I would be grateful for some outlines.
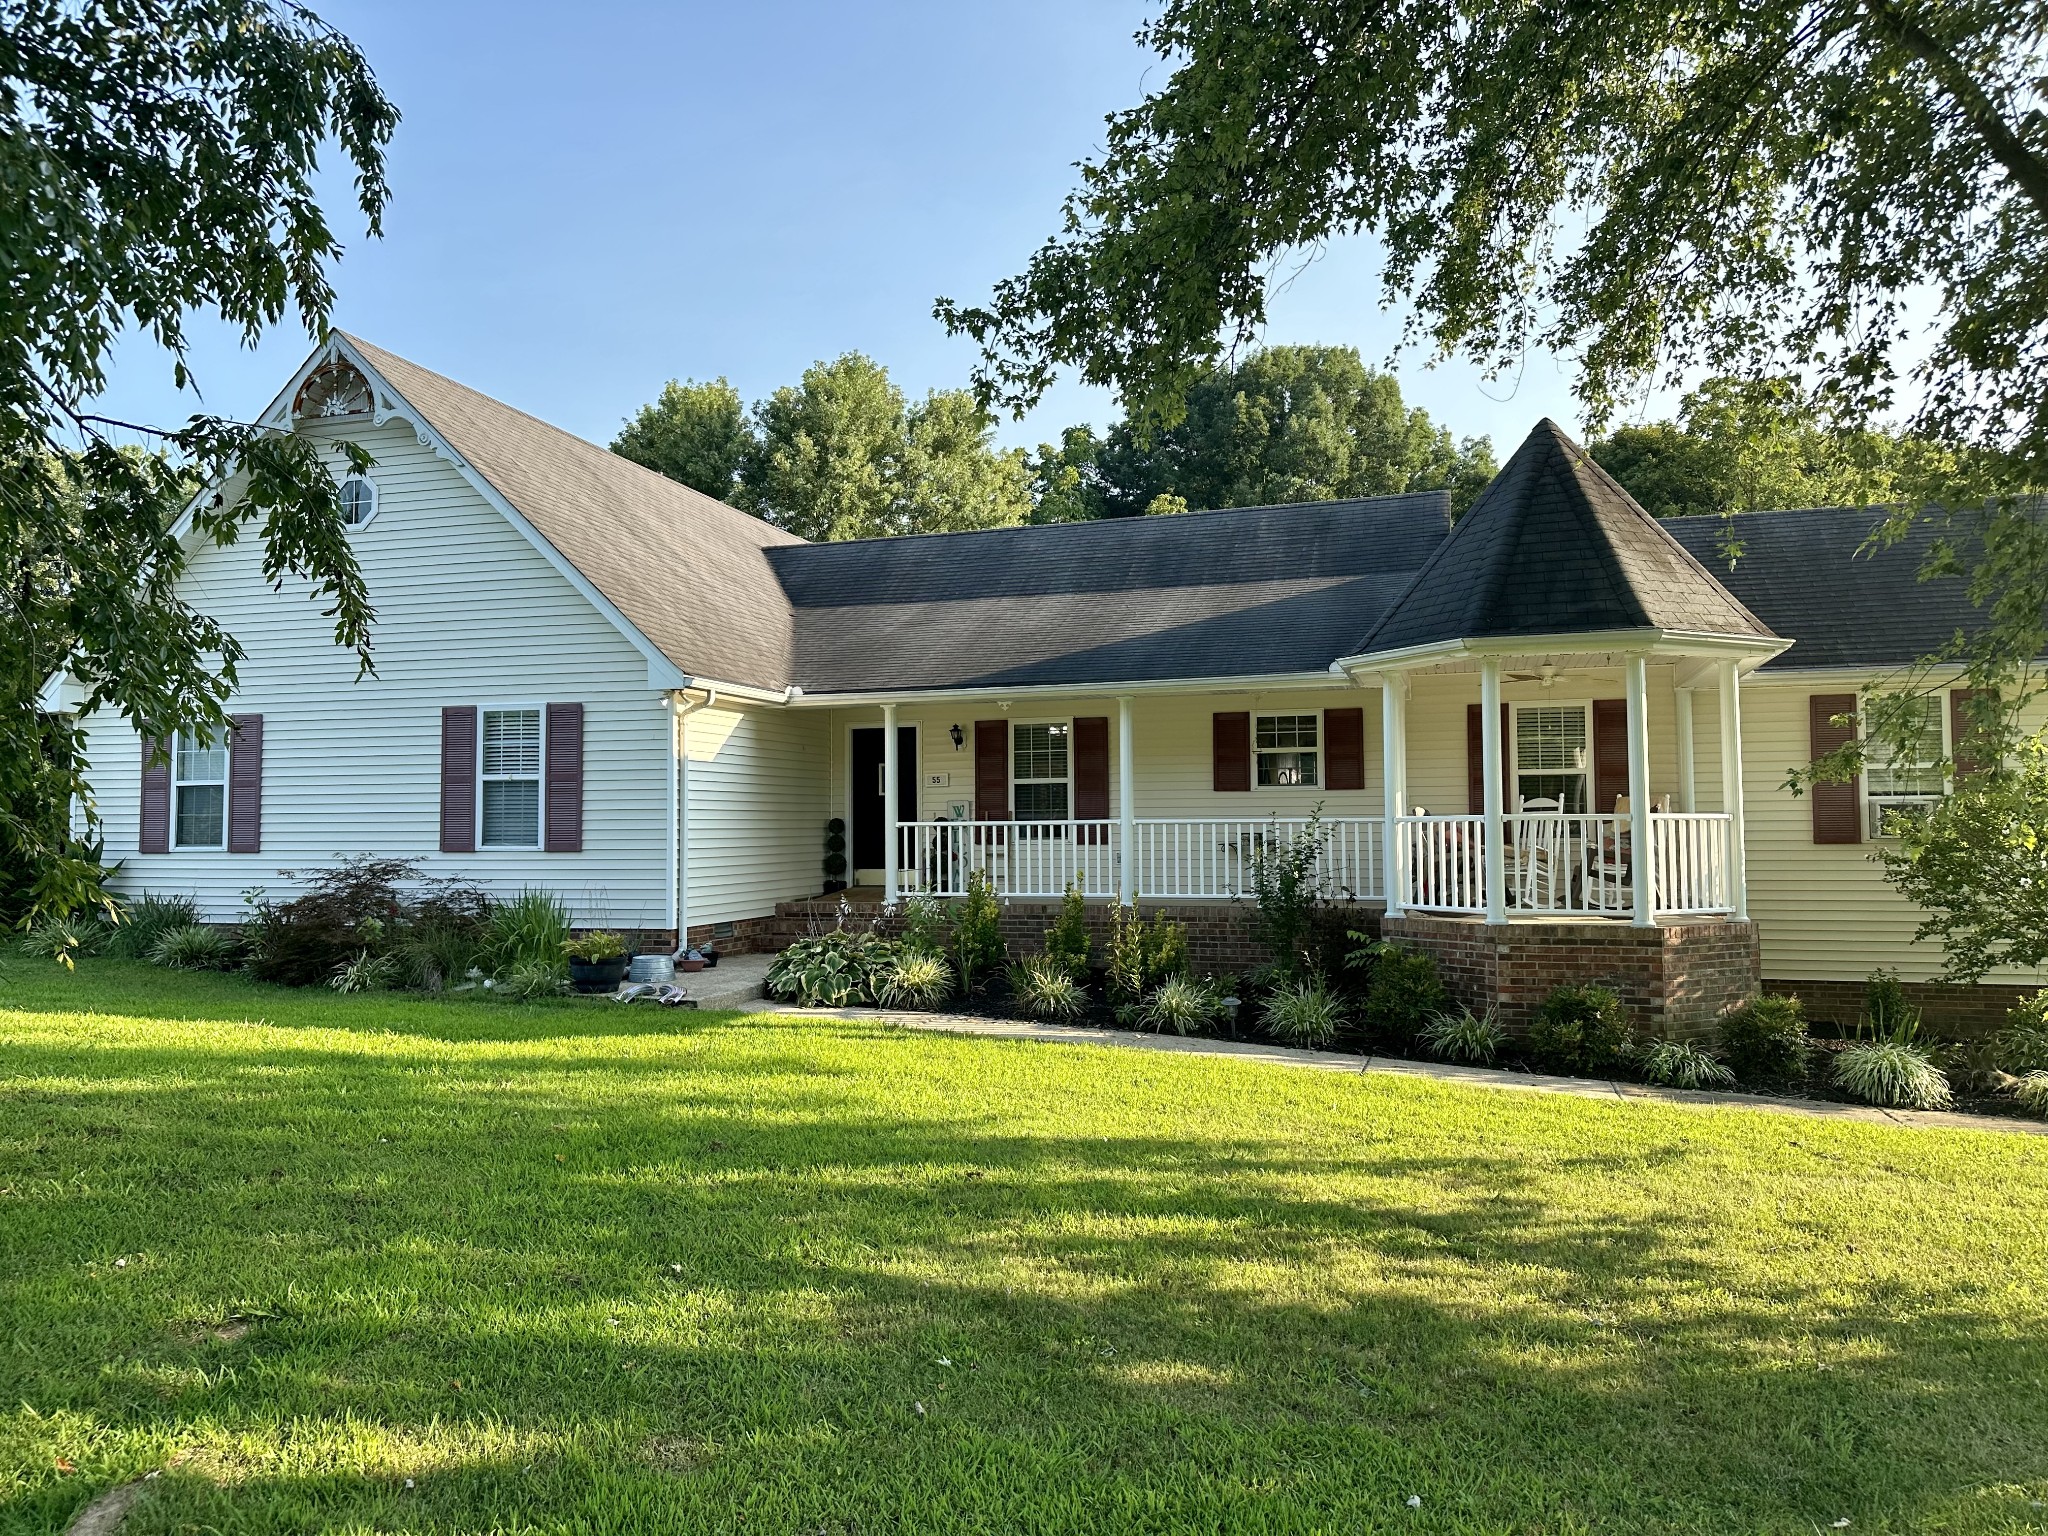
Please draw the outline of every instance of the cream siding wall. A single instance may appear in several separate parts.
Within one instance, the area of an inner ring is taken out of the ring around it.
[[[470,877],[500,895],[538,884],[560,893],[583,924],[666,927],[669,728],[660,697],[647,686],[647,662],[514,528],[403,424],[347,431],[377,456],[378,514],[352,537],[378,616],[373,637],[378,675],[360,680],[301,582],[274,593],[260,575],[260,540],[196,552],[182,590],[196,607],[220,620],[247,650],[232,708],[265,716],[262,854],[191,850],[150,857],[137,852],[140,748],[126,722],[109,720],[91,732],[92,773],[110,858],[122,859],[121,890],[192,893],[213,920],[239,916],[245,888],[289,895],[302,873],[355,853],[419,856],[432,873]],[[438,854],[440,711],[444,705],[577,700],[585,705],[584,851],[575,855],[502,850]]]
[[[816,894],[823,884],[824,825],[829,817],[830,721],[823,712],[774,707],[740,708],[710,707],[690,711],[685,730],[689,808],[689,923],[693,926],[767,915],[778,901]]]

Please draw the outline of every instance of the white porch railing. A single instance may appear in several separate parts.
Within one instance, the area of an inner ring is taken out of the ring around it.
[[[1562,915],[1631,916],[1636,873],[1630,819],[1624,816],[1527,813],[1502,817],[1505,840],[1505,892],[1509,917]],[[1666,916],[1723,914],[1732,910],[1732,820],[1725,814],[1651,812],[1651,911]],[[1417,910],[1483,914],[1486,909],[1485,818],[1478,815],[1402,817],[1397,823],[1404,904]]]
[[[1090,896],[1114,896],[1119,892],[1123,857],[1122,829],[1116,821],[923,822],[900,824],[903,890],[951,897],[965,894],[974,873],[985,873],[997,895],[1025,898],[1056,898],[1075,882]],[[1245,820],[1142,819],[1135,823],[1132,856],[1139,899],[1222,899],[1248,894],[1253,863],[1263,848],[1283,845],[1307,827],[1305,819]],[[1381,824],[1378,818],[1342,818],[1321,822],[1327,836],[1318,872],[1324,895],[1334,898],[1377,899],[1383,894]]]

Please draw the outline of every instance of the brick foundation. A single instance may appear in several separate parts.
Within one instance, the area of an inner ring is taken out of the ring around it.
[[[712,943],[721,955],[773,952],[780,949],[786,940],[776,940],[778,919],[772,915],[728,923],[692,925],[689,930],[691,944],[697,948]],[[637,954],[667,954],[676,950],[675,930],[639,929],[618,929],[630,952]],[[581,933],[591,930],[579,928],[574,932]]]
[[[1675,922],[1645,929],[1613,921],[1560,921],[1489,926],[1479,920],[1404,914],[1382,922],[1383,937],[1432,954],[1454,999],[1479,1011],[1492,1006],[1510,1030],[1526,1029],[1551,991],[1564,984],[1598,982],[1613,987],[1629,1008],[1639,1031],[1677,1038],[1692,1038],[1709,1033],[1720,1013],[1755,994],[1761,980],[1756,924],[1727,921]]]
[[[1942,1036],[1970,1039],[1994,1034],[2003,1027],[2006,1012],[2038,988],[1999,984],[1962,984],[1931,982],[1904,982],[1903,987],[1909,1002],[1922,1011],[1925,1025]],[[1770,978],[1762,983],[1765,991],[1799,996],[1811,1021],[1836,1026],[1846,1032],[1854,1027],[1863,1010],[1864,982],[1858,981],[1781,979]]]

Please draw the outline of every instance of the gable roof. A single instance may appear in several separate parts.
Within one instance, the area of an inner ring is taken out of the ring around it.
[[[794,680],[790,608],[766,560],[766,550],[803,543],[796,536],[354,336],[341,338],[649,642],[687,675],[778,691]]]
[[[1764,664],[1770,670],[1834,667],[1904,665],[1942,649],[1959,631],[1975,632],[1986,616],[1969,601],[1966,581],[1957,577],[1920,581],[1920,567],[1943,529],[1921,519],[1895,544],[1863,553],[1862,545],[1886,514],[1882,507],[1789,510],[1740,514],[1731,520],[1714,517],[1675,518],[1663,525],[1751,610],[1782,633],[1795,637],[1793,647]],[[1731,538],[1740,542],[1740,555],[1731,563],[1723,545]]]
[[[767,556],[794,608],[798,683],[808,692],[1107,683],[1322,672],[1392,602],[1446,537],[1449,497],[1429,492],[1362,499],[776,548]]]
[[[1348,648],[1355,653],[1396,651],[1464,639],[1652,629],[1770,639],[1772,632],[1556,425],[1546,418],[1531,432],[1386,616],[1363,630],[1364,642]]]

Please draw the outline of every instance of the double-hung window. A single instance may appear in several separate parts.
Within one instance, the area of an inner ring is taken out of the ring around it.
[[[480,846],[486,848],[539,848],[541,839],[542,721],[539,707],[486,708],[481,713],[480,791]]]
[[[1514,736],[1513,759],[1516,805],[1508,807],[1512,811],[1532,801],[1552,801],[1565,814],[1585,814],[1588,808],[1589,712],[1587,704],[1518,704],[1513,711]]]
[[[1012,728],[1013,786],[1013,816],[1020,821],[1065,821],[1071,816],[1071,726],[1069,722],[1019,723]]]
[[[1910,739],[1905,750],[1894,756],[1885,745],[1870,753],[1866,766],[1869,830],[1872,837],[1896,836],[1902,819],[1922,817],[1944,796],[1946,786],[1940,764],[1944,753],[1944,693],[1898,701],[1901,708],[1911,710]]]
[[[1314,786],[1319,783],[1319,715],[1309,714],[1258,715],[1255,722],[1256,785],[1261,788],[1272,787]]]
[[[229,755],[225,744],[210,744],[189,733],[180,732],[176,739],[173,757],[174,843],[177,848],[220,849],[226,845],[226,785]]]

